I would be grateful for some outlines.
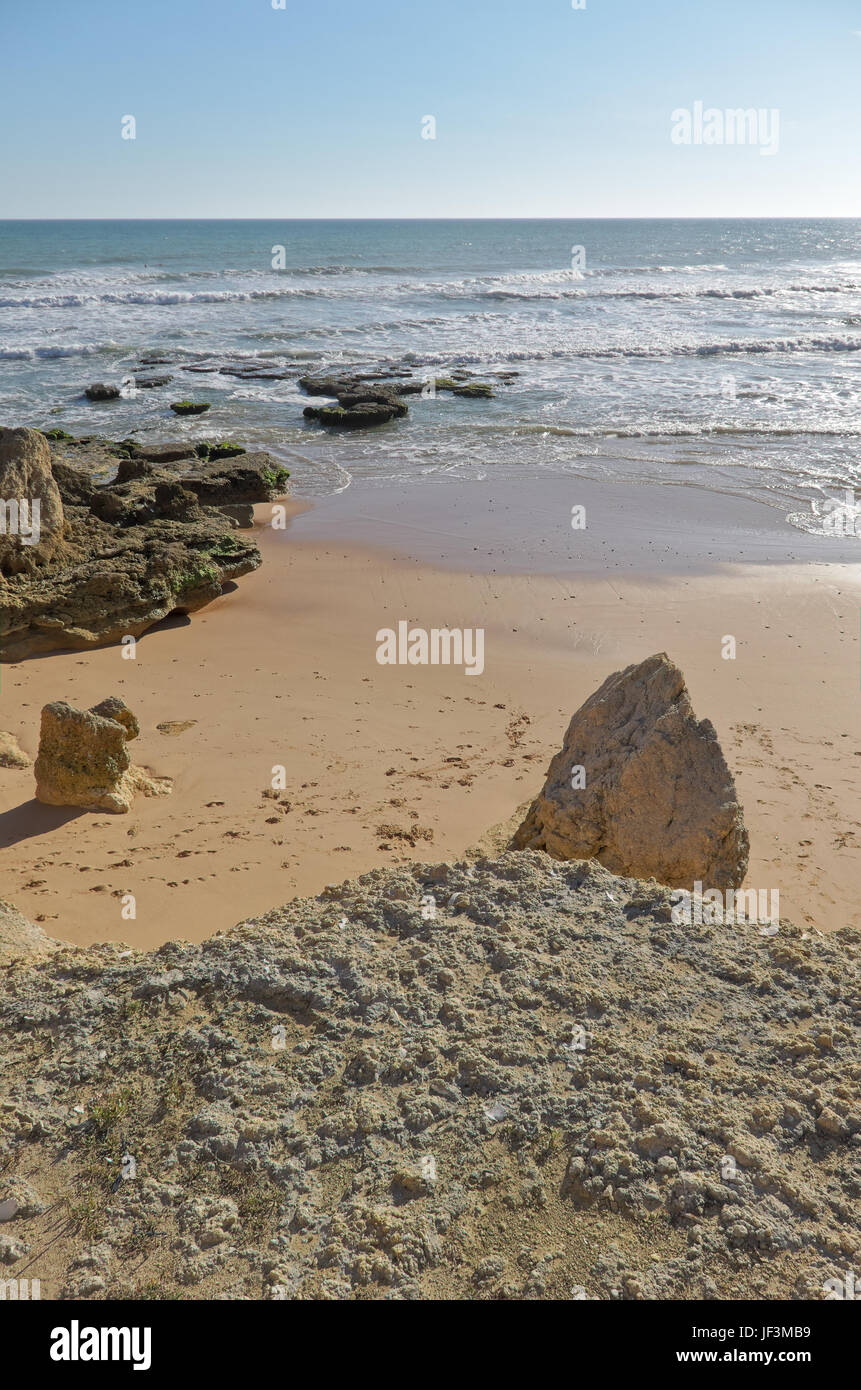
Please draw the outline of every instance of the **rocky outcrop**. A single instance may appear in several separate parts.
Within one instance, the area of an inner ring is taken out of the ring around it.
[[[266,451],[237,451],[237,446],[225,445],[223,449],[216,445],[211,447],[208,459],[197,462],[191,472],[181,476],[182,486],[192,493],[202,505],[217,507],[270,500],[284,495],[289,474],[288,470],[277,464]]]
[[[326,426],[351,430],[372,427],[406,415],[409,410],[395,388],[366,383],[361,378],[346,377],[342,378],[302,378],[300,383],[310,395],[334,395],[337,401],[336,405],[304,407],[303,416],[308,419],[314,419]]]
[[[121,699],[112,696],[86,711],[78,710],[64,700],[47,704],[42,711],[39,750],[34,769],[36,778],[36,798],[45,805],[78,807],[90,811],[106,811],[120,814],[129,812],[137,791],[149,795],[165,795],[171,790],[170,785],[165,779],[153,779],[143,770],[132,766],[126,745],[140,734],[137,719]]]
[[[318,377],[304,376],[299,378],[299,386],[310,396],[333,396],[338,404],[305,407],[302,415],[327,427],[352,430],[376,426],[406,415],[408,410],[402,396],[419,394],[432,387],[431,395],[442,390],[466,399],[493,399],[494,393],[489,383],[471,380],[473,373],[461,369],[446,377],[438,377],[427,381],[412,379],[401,373],[359,373]]]
[[[11,429],[0,428],[0,586],[3,576],[37,573],[61,549],[64,535],[64,513],[59,489],[52,474],[50,448],[46,438],[37,431],[25,428]]]
[[[698,928],[673,923],[670,890],[613,875],[601,867],[524,852],[468,863],[380,870],[265,914],[199,944],[173,942],[145,955],[118,944],[63,949],[44,962],[0,974],[1,1203],[11,1176],[27,1178],[33,1194],[3,1229],[20,1244],[3,1273],[42,1276],[42,1299],[112,1298],[350,1300],[571,1301],[575,1288],[588,1300],[825,1299],[827,1281],[861,1268],[857,1207],[861,1168],[861,1091],[854,1034],[861,933],[808,934],[783,921],[775,937],[729,920]],[[119,1180],[119,1159],[135,1158],[135,1177]]]
[[[487,399],[494,398],[494,393],[490,384],[481,382],[471,382],[457,385],[452,388],[452,394],[456,396],[473,399]]]
[[[749,842],[733,781],[711,722],[695,718],[681,671],[662,653],[611,675],[572,717],[561,750],[550,763],[546,783],[514,838],[516,848],[541,849],[561,860],[594,858],[613,871],[689,889],[698,881],[705,887],[723,890],[740,885],[747,870]]]
[[[162,375],[155,374],[135,376],[135,384],[138,389],[155,389],[161,387],[170,383],[173,379],[172,375],[166,374]]]
[[[53,445],[49,476],[64,518],[63,543],[44,565],[12,575],[0,588],[0,660],[13,661],[54,649],[79,649],[137,637],[172,612],[192,613],[219,596],[226,582],[241,577],[261,564],[257,544],[236,534],[237,519],[250,525],[250,504],[284,496],[288,473],[265,451],[209,461],[195,455],[195,444],[143,448],[131,439],[118,444],[62,440]],[[95,482],[87,463],[102,470],[111,463],[118,469],[113,482]],[[48,450],[47,442],[34,431],[5,432],[33,436],[40,450]]]
[[[85,388],[84,395],[92,402],[101,402],[120,398],[121,392],[119,386],[100,383],[94,383]]]
[[[393,403],[384,403],[377,401],[361,401],[352,396],[353,404],[348,407],[340,404],[332,406],[318,407],[304,407],[303,414],[307,419],[316,419],[320,424],[335,428],[352,430],[372,427],[386,423],[400,415],[407,414],[406,407]]]

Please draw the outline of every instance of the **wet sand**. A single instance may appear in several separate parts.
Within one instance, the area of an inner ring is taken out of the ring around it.
[[[345,492],[293,517],[285,531],[271,530],[269,506],[255,509],[264,566],[192,619],[172,618],[139,641],[134,662],[114,647],[3,666],[0,723],[35,757],[41,705],[58,697],[86,707],[111,694],[122,695],[142,722],[132,759],[174,782],[171,797],[139,800],[128,817],[43,807],[33,800],[33,770],[0,769],[0,894],[53,935],[83,943],[111,939],[145,948],[179,936],[196,941],[283,902],[385,863],[456,858],[536,794],[572,713],[609,673],[663,649],[683,668],[697,715],[712,719],[734,774],[752,841],[747,886],[780,890],[780,914],[825,931],[860,923],[861,831],[855,789],[861,755],[858,626],[861,583],[856,541],[826,542],[793,530],[768,507],[682,488],[623,486],[552,478],[493,485],[455,482]],[[485,670],[473,678],[457,667],[378,666],[376,632],[403,619],[419,627],[485,628]],[[273,767],[286,768],[286,790],[271,796]],[[586,506],[586,530],[571,531],[573,505]],[[721,657],[727,634],[736,638],[736,659]],[[121,915],[126,894],[135,897],[135,919]]]

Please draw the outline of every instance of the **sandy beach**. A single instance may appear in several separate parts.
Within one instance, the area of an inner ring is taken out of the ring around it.
[[[347,491],[311,508],[294,499],[287,529],[272,530],[270,505],[254,509],[264,566],[192,618],[171,617],[139,641],[136,661],[124,660],[117,646],[32,660],[2,667],[3,724],[35,758],[41,706],[62,698],[81,708],[120,694],[141,720],[134,760],[174,784],[170,797],[137,800],[131,814],[115,816],[44,806],[35,801],[32,769],[0,771],[0,840],[4,863],[3,895],[50,934],[79,944],[119,940],[144,949],[178,937],[197,941],[298,895],[308,895],[379,865],[455,858],[477,844],[501,844],[502,830],[538,791],[572,714],[609,673],[664,649],[684,671],[697,715],[713,721],[737,785],[752,843],[746,886],[779,890],[781,915],[824,932],[861,923],[856,891],[861,835],[856,801],[859,681],[857,637],[861,583],[851,547],[795,532],[768,506],[684,488],[617,486],[550,477],[539,483],[442,483]],[[485,629],[485,672],[470,678],[462,667],[380,666],[375,633],[402,620],[419,625]],[[587,528],[573,532],[568,520],[573,503],[586,505]],[[285,768],[285,790],[272,792],[273,769]],[[725,636],[736,637],[736,659],[721,656]],[[126,894],[135,895],[135,919],[121,915]]]
[[[812,1305],[861,1298],[861,1090],[858,977],[861,964],[861,233],[857,186],[858,18],[756,6],[488,5],[305,7],[260,4],[112,6],[111,15],[0,4],[6,107],[0,249],[0,1300],[45,1305],[25,1319],[44,1366],[81,1361],[242,1377],[307,1304],[433,1304],[540,1303],[584,1304],[618,1371],[707,1363],[837,1367],[835,1318]]]

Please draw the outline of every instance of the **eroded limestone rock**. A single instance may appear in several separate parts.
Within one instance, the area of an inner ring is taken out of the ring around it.
[[[25,428],[11,429],[0,428],[0,575],[32,574],[49,561],[62,544],[64,529],[64,514],[60,493],[51,469],[50,449],[46,438],[37,431]]]
[[[748,865],[749,842],[734,784],[712,724],[695,717],[682,673],[663,652],[609,677],[572,717],[562,747],[549,766],[546,783],[514,837],[514,847],[540,849],[559,859],[595,859],[612,871],[646,880],[651,877],[668,886],[691,888],[696,881],[721,890],[741,885]]]
[[[86,810],[128,814],[137,791],[147,795],[165,795],[172,789],[165,779],[154,779],[143,769],[132,766],[126,744],[140,733],[136,718],[119,697],[110,697],[87,711],[78,710],[65,701],[57,701],[43,707],[39,750],[35,766],[37,800],[49,805],[79,807]]]

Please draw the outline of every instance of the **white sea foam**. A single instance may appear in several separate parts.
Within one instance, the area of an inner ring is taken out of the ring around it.
[[[861,264],[852,227],[825,223],[816,233],[782,224],[651,224],[642,226],[500,223],[458,228],[452,224],[387,224],[225,231],[215,224],[157,231],[127,226],[114,247],[110,230],[57,233],[44,265],[27,242],[0,225],[0,343],[4,422],[24,419],[87,431],[100,416],[122,433],[175,427],[166,405],[176,392],[204,391],[223,411],[224,430],[267,445],[283,441],[298,454],[289,466],[316,489],[337,486],[334,463],[373,478],[473,466],[489,473],[496,467],[598,467],[601,459],[638,477],[669,468],[701,483],[715,459],[753,493],[782,494],[807,477],[849,483],[861,418],[861,391],[854,357],[861,346]],[[418,378],[462,366],[483,375],[513,364],[522,375],[488,402],[411,398],[409,415],[397,428],[358,439],[327,436],[304,423],[295,378],[303,372],[410,367]],[[168,357],[172,386],[127,396],[105,410],[83,401],[82,388],[92,380],[119,381],[141,371],[144,353]],[[242,365],[291,374],[287,379],[239,378],[231,372]],[[270,266],[271,243],[284,241],[290,266],[281,272]],[[571,247],[585,246],[585,265],[572,271]],[[77,235],[85,249],[77,262],[70,248]]]

